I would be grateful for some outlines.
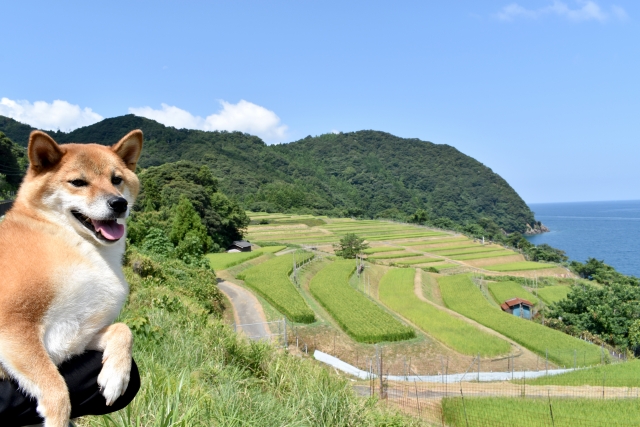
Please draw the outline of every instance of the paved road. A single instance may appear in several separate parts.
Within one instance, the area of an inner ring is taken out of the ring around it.
[[[230,282],[218,279],[218,287],[229,298],[234,309],[235,322],[239,325],[245,325],[240,327],[243,332],[250,338],[256,340],[267,338],[271,333],[266,323],[266,318],[259,302],[253,294],[247,290]]]

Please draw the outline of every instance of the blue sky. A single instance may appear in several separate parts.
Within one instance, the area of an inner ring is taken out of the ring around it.
[[[640,4],[627,0],[604,1],[549,0],[483,1],[260,1],[4,2],[2,9],[2,65],[0,69],[0,113],[45,129],[68,129],[131,112],[158,119],[174,126],[207,129],[235,129],[257,134],[270,143],[291,141],[328,132],[373,129],[450,145],[477,159],[504,177],[528,203],[571,201],[640,199],[640,118],[640,32]]]

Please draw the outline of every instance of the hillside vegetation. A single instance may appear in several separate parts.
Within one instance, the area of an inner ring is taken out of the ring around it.
[[[208,165],[219,180],[221,191],[237,199],[245,208],[257,210],[306,212],[336,216],[356,216],[407,219],[411,217],[417,222],[431,221],[442,225],[488,222],[509,232],[515,231],[524,232],[527,224],[535,225],[533,213],[506,181],[483,164],[447,145],[397,137],[384,132],[364,131],[308,137],[288,144],[268,146],[257,137],[237,132],[208,132],[166,127],[154,121],[130,115],[110,119],[70,132],[48,132],[59,142],[96,142],[102,144],[112,144],[132,129],[139,128],[145,132],[145,147],[139,165],[144,168],[182,160]],[[0,130],[20,145],[26,145],[31,127],[0,115]]]

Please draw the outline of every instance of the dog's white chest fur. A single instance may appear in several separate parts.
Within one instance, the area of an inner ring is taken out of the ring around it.
[[[56,294],[43,320],[43,340],[45,347],[53,362],[57,365],[72,356],[84,352],[89,343],[99,330],[113,323],[117,317],[126,300],[129,289],[121,270],[121,259],[124,247],[124,242],[100,249],[90,243],[82,241],[77,246],[78,251],[82,254],[82,258],[66,264],[58,270],[56,280]]]

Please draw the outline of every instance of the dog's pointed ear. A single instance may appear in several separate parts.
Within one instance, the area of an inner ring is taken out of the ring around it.
[[[61,159],[64,153],[55,141],[47,134],[41,131],[32,131],[29,138],[28,151],[28,155],[31,167],[38,171],[49,168],[56,165]]]
[[[135,172],[137,163],[140,156],[143,144],[143,135],[142,131],[138,129],[130,132],[114,145],[111,148],[118,156],[122,158],[128,169]]]

